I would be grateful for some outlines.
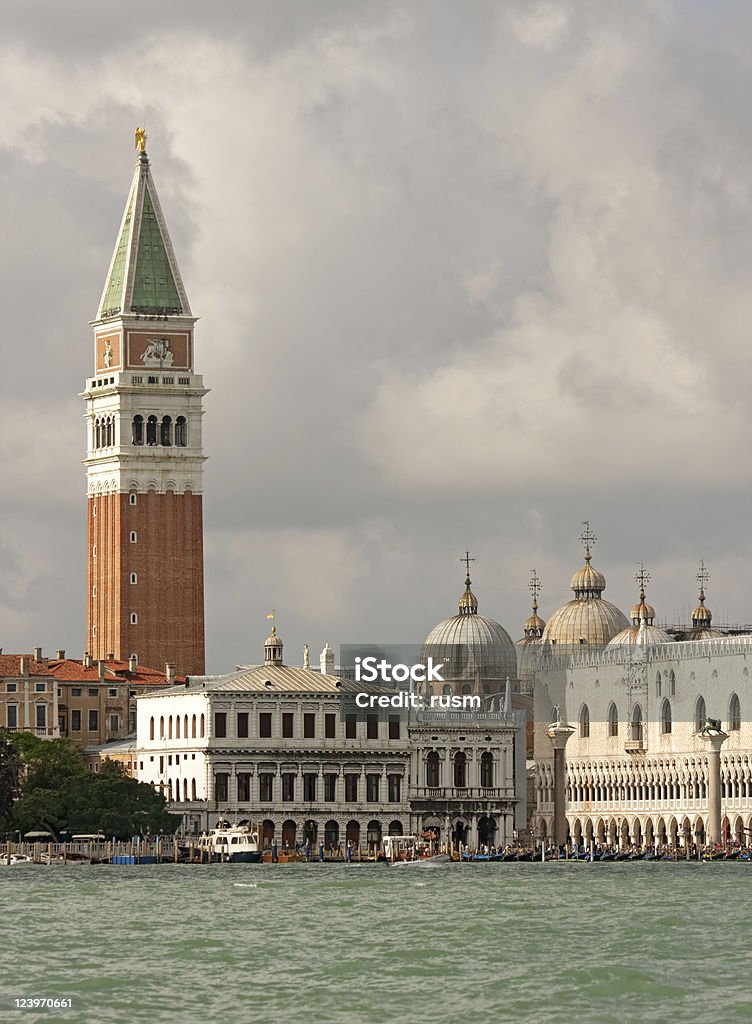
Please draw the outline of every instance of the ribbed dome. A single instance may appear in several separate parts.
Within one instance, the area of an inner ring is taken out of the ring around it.
[[[619,632],[629,626],[628,620],[618,607],[602,598],[574,599],[556,611],[550,618],[543,634],[542,643],[599,646],[604,646]]]
[[[443,677],[447,680],[484,680],[502,683],[509,677],[511,681],[517,679],[517,659],[514,645],[508,633],[498,622],[477,613],[477,600],[470,589],[469,576],[466,581],[466,589],[459,602],[459,614],[444,620],[434,627],[423,642],[422,656],[425,660],[429,655],[437,662],[444,663]]]
[[[605,576],[590,564],[591,555],[586,554],[586,564],[572,576],[570,583],[571,588],[577,597],[600,596],[606,586]]]
[[[669,634],[659,627],[647,622],[643,619],[639,625],[632,625],[618,633],[607,645],[609,649],[621,646],[648,646],[656,644],[673,643],[674,639]]]
[[[539,639],[546,625],[545,621],[538,615],[535,609],[533,614],[526,620],[523,627],[525,636],[524,639]]]
[[[638,621],[644,620],[652,622],[655,617],[655,610],[652,605],[646,602],[642,594],[639,603],[634,605],[631,611],[631,618]]]
[[[618,633],[630,625],[621,610],[601,597],[606,585],[605,576],[591,565],[590,543],[595,539],[588,528],[582,539],[586,542],[585,553],[585,565],[573,575],[570,585],[576,597],[557,610],[549,619],[542,636],[541,643],[578,646],[583,645],[603,647]]]

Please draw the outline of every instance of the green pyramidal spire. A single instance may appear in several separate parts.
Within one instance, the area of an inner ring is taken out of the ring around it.
[[[151,174],[147,154],[142,151],[139,155],[118,238],[97,313],[97,320],[131,314],[166,316],[176,315],[191,316],[190,308]]]

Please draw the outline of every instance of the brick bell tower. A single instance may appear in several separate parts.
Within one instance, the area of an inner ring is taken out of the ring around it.
[[[96,660],[113,656],[123,661],[135,654],[141,664],[161,670],[169,662],[180,673],[203,674],[205,668],[202,497],[203,454],[202,449],[203,378],[193,370],[193,336],[196,319],[192,315],[150,171],[144,129],[136,129],[137,164],[94,326],[95,369],[82,394],[86,406],[88,541],[87,648]]]

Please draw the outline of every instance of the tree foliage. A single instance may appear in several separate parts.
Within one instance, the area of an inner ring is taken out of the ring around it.
[[[25,833],[36,829],[49,831],[58,839],[62,833],[101,833],[109,837],[126,838],[139,833],[174,832],[179,822],[177,817],[166,812],[166,800],[150,786],[130,778],[119,763],[105,759],[97,773],[89,771],[82,751],[67,739],[46,741],[29,734],[17,733],[0,742],[0,814],[6,801],[5,827]],[[16,786],[3,780],[12,776],[12,764],[16,765]]]

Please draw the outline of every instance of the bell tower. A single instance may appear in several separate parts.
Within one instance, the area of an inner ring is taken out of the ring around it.
[[[203,378],[194,372],[194,327],[196,320],[192,315],[151,174],[144,129],[136,129],[137,162],[120,229],[93,327],[94,337],[94,375],[87,379],[84,392],[87,437],[88,577],[86,649],[96,658],[126,660],[135,654],[140,664],[159,669],[170,663],[180,673],[201,674],[205,671],[202,498],[203,452],[202,448]]]

